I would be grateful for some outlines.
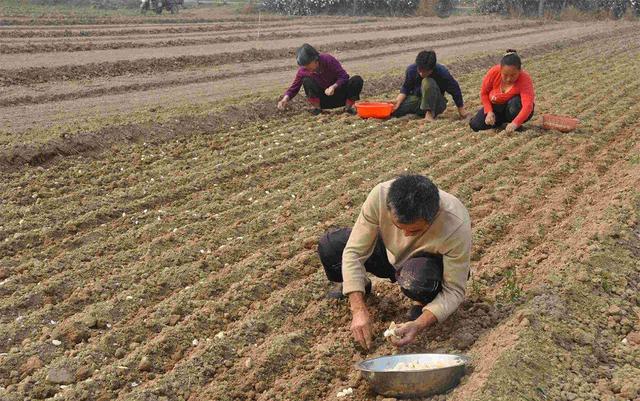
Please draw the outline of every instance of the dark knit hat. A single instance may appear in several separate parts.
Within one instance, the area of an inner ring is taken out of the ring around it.
[[[310,45],[305,42],[296,52],[296,61],[299,66],[305,66],[314,61],[318,59],[320,55],[317,50]]]

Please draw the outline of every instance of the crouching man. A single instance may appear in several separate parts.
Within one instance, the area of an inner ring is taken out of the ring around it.
[[[365,303],[365,294],[371,293],[371,282],[367,277],[367,273],[398,283],[404,295],[413,300],[414,304],[407,313],[408,322],[399,326],[395,331],[398,338],[392,340],[397,347],[412,343],[420,332],[450,316],[462,303],[470,270],[471,228],[469,213],[462,203],[454,196],[437,188],[428,178],[420,175],[405,175],[390,181],[379,184],[370,192],[352,229],[345,228],[328,231],[319,241],[318,252],[328,279],[339,284],[327,294],[332,298],[348,297],[352,314],[351,330],[355,340],[367,349],[372,344],[372,320]]]

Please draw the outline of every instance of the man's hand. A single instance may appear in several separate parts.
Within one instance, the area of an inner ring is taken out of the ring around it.
[[[287,106],[289,99],[290,98],[286,95],[278,102],[277,107],[280,110],[284,110]]]
[[[361,310],[353,312],[353,317],[351,325],[351,330],[354,338],[363,348],[368,349],[371,347],[372,341],[372,328],[370,316],[366,308]]]
[[[334,84],[325,89],[325,95],[329,96],[333,96],[335,92],[336,88],[336,85]]]
[[[510,123],[506,126],[505,131],[506,133],[510,134],[515,132],[518,127],[519,126],[513,123]]]
[[[393,109],[392,113],[393,112],[397,111],[406,98],[407,97],[405,94],[401,93],[397,96]]]
[[[485,121],[486,125],[492,126],[495,125],[496,121],[496,117],[494,112],[489,112],[486,116]]]
[[[363,348],[368,349],[372,346],[372,327],[370,315],[364,302],[364,294],[361,292],[354,292],[349,294],[349,298],[352,314],[351,332],[354,338]]]
[[[437,322],[437,318],[429,310],[424,310],[421,316],[414,321],[400,325],[395,329],[395,333],[398,338],[390,337],[392,343],[397,347],[401,347],[413,343],[419,333]]]
[[[422,329],[416,321],[412,321],[397,326],[395,330],[395,336],[389,336],[391,343],[397,347],[401,347],[410,344],[414,342],[418,334]]]
[[[458,112],[461,119],[467,119],[471,116],[470,115],[466,110],[464,106],[460,107],[458,107]]]

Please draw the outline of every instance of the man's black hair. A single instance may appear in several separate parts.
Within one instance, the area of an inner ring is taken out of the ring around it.
[[[521,59],[517,53],[517,51],[512,49],[508,49],[503,56],[501,60],[501,65],[504,66],[515,66],[516,68],[521,69],[522,65]]]
[[[316,60],[318,60],[320,55],[318,51],[313,47],[305,42],[296,52],[296,61],[299,66],[305,66]]]
[[[394,215],[398,222],[402,224],[411,224],[421,219],[426,220],[429,224],[433,223],[438,212],[440,199],[437,186],[427,177],[420,175],[402,175],[392,182],[387,197],[387,206]]]
[[[419,53],[418,54],[415,62],[419,70],[426,71],[434,71],[437,61],[436,54],[433,50],[426,50]]]

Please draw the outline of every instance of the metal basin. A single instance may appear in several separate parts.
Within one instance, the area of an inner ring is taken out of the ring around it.
[[[362,375],[369,383],[372,390],[378,394],[391,397],[418,397],[429,396],[442,393],[456,386],[465,372],[465,366],[470,362],[466,356],[450,354],[406,354],[380,357],[363,361],[356,364],[356,369],[360,370]],[[431,368],[416,370],[392,370],[400,363],[408,364],[413,363],[432,366]],[[445,365],[448,367],[436,367]]]

